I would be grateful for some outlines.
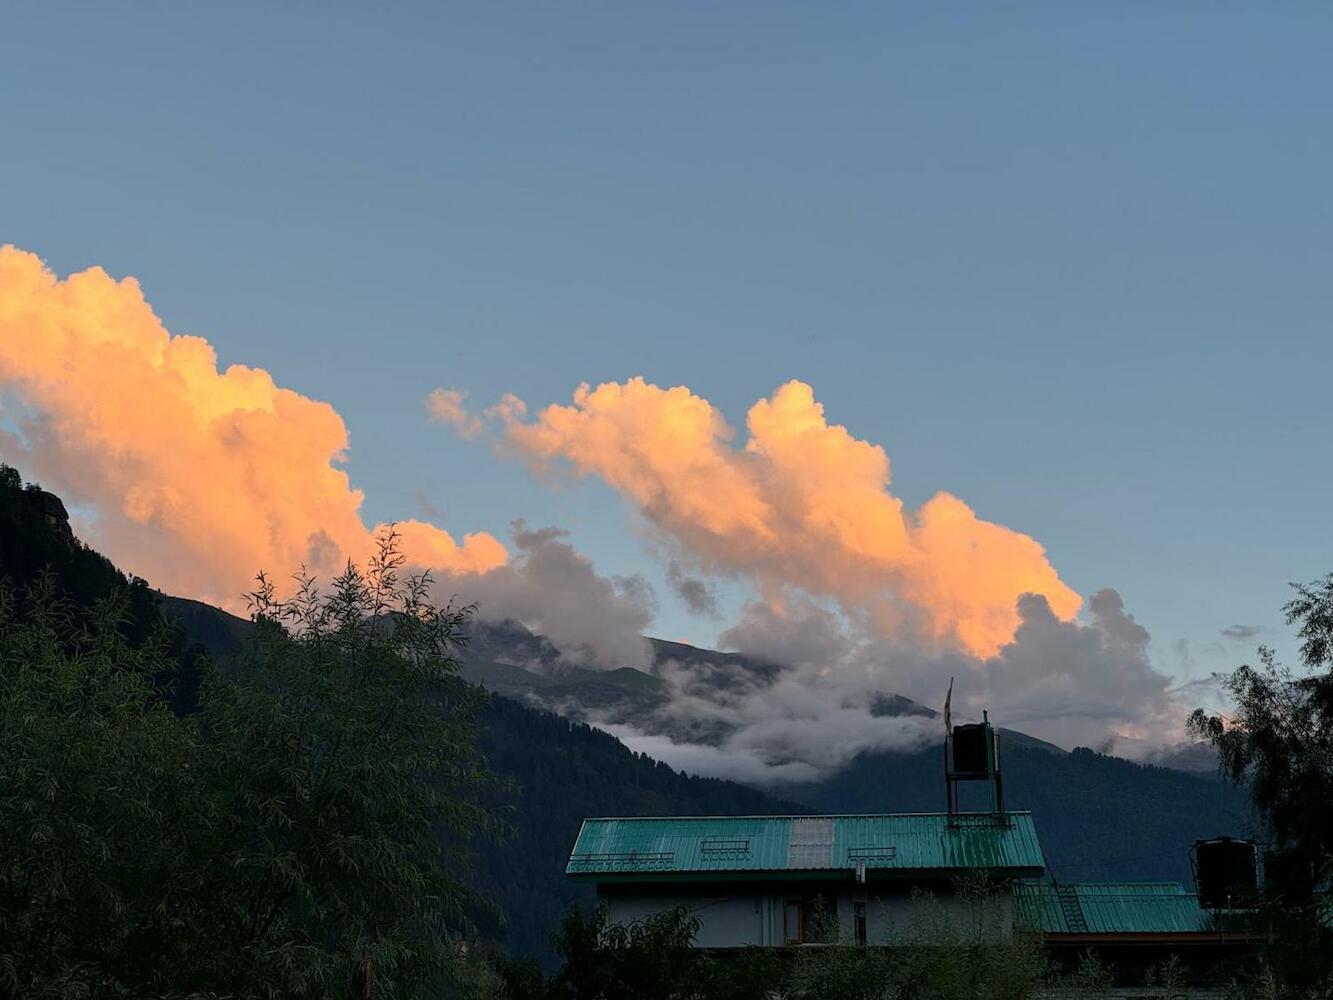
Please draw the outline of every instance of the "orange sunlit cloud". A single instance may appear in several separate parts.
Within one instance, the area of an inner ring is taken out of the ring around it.
[[[910,629],[936,642],[954,643],[983,658],[1013,639],[1019,621],[1017,598],[1026,592],[1044,595],[1058,618],[1070,620],[1081,606],[1081,597],[1062,582],[1039,543],[1027,535],[981,519],[960,499],[942,491],[912,513],[889,490],[891,464],[883,448],[852,436],[843,426],[829,424],[809,385],[792,380],[752,406],[747,419],[749,438],[742,449],[733,444],[734,433],[718,410],[683,386],[666,390],[637,377],[625,382],[579,387],[571,405],[551,405],[526,422],[519,407],[502,414],[508,439],[536,464],[562,457],[581,475],[597,475],[634,502],[645,515],[707,569],[751,577],[767,590],[794,587],[835,598],[847,614],[866,619],[885,636]]]
[[[349,442],[345,424],[333,407],[277,385],[267,371],[236,365],[219,372],[215,350],[201,337],[171,335],[151,309],[134,278],[116,281],[98,267],[59,280],[36,256],[9,246],[0,248],[0,388],[14,393],[23,408],[24,435],[0,437],[0,452],[73,500],[92,503],[97,510],[96,543],[114,560],[162,589],[233,607],[258,568],[281,576],[303,564],[322,574],[338,569],[348,557],[361,561],[372,549],[374,531],[360,519],[361,496],[340,466]],[[440,527],[414,521],[400,525],[406,553],[415,565],[457,572],[481,572],[506,563],[506,549],[489,533],[468,534],[460,545]]]

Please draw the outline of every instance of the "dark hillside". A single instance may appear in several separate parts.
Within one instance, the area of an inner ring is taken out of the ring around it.
[[[0,464],[0,578],[19,590],[27,587],[45,570],[56,578],[61,594],[82,608],[118,589],[128,591],[131,600],[130,619],[125,631],[128,637],[140,641],[159,621],[155,596],[142,580],[126,577],[106,558],[80,542],[72,533],[66,509],[61,499],[33,484],[24,485],[18,470]]]
[[[1219,835],[1252,836],[1254,824],[1246,792],[1215,777],[1141,764],[1079,748],[1070,753],[1057,753],[1011,744],[1002,744],[1002,763],[1007,807],[1032,810],[1047,861],[1054,876],[1066,880],[1170,879],[1192,884],[1188,851],[1195,840]],[[939,810],[944,806],[944,784],[939,746],[912,754],[864,754],[838,774],[817,785],[784,788],[781,792],[819,811],[846,812]]]

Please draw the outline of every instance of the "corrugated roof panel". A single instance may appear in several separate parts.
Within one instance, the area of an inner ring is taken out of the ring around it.
[[[1055,886],[1044,883],[1026,883],[1016,889],[1017,915],[1021,924],[1029,929],[1049,934],[1083,933],[1098,934],[1171,933],[1206,933],[1215,929],[1212,915],[1200,907],[1196,895],[1186,892],[1178,882],[1136,883],[1076,883],[1060,886],[1077,904],[1084,927],[1071,928],[1069,915],[1064,912]]]
[[[1054,886],[1047,882],[1017,883],[1014,888],[1015,921],[1018,926],[1028,931],[1048,934],[1069,932],[1068,924],[1063,914]]]
[[[567,874],[588,876],[663,873],[854,871],[860,864],[873,871],[947,871],[985,869],[1034,874],[1044,868],[1044,860],[1029,813],[1011,813],[1002,819],[988,815],[951,817],[946,814],[909,814],[807,817],[604,818],[586,820],[570,857]]]
[[[794,869],[824,869],[833,867],[834,821],[831,817],[801,817],[790,820],[790,828],[787,867]]]

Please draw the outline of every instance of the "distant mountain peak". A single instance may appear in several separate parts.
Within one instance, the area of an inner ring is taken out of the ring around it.
[[[895,717],[914,716],[930,718],[938,718],[938,712],[899,694],[882,692],[877,692],[872,695],[868,708],[872,717]]]

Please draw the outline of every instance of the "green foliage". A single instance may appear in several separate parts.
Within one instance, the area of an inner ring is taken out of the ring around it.
[[[226,674],[204,663],[195,711],[173,713],[164,684],[179,668],[172,636],[161,629],[136,642],[126,637],[131,596],[122,590],[85,608],[61,597],[50,575],[39,577],[22,598],[0,591],[0,865],[0,997],[189,996],[271,997],[483,995],[499,985],[465,947],[477,903],[465,877],[474,839],[496,827],[480,796],[494,783],[476,746],[475,720],[480,694],[459,680],[450,651],[468,611],[431,605],[426,578],[404,577],[391,532],[365,572],[349,567],[326,596],[304,577],[294,600],[281,604],[263,577],[253,597],[257,626],[253,640]]]
[[[1062,977],[1063,996],[1069,1000],[1082,1000],[1106,995],[1113,985],[1114,981],[1111,971],[1103,964],[1092,950],[1087,950],[1079,956],[1078,964],[1070,973]]]
[[[287,969],[301,969],[299,989],[316,995],[347,975],[348,965],[374,968],[376,980],[398,990],[439,982],[454,960],[453,932],[465,928],[471,893],[463,877],[472,836],[491,822],[475,798],[492,781],[475,746],[474,720],[480,694],[459,680],[449,651],[468,612],[431,604],[428,576],[402,577],[396,536],[389,532],[365,574],[350,566],[325,597],[303,576],[294,600],[278,604],[266,579],[252,597],[259,632],[251,651],[241,657],[234,677],[213,673],[203,688],[203,715],[212,735],[209,746],[222,773],[243,775],[218,817],[231,877],[242,890],[237,918],[250,963],[280,979]]]
[[[1287,624],[1299,624],[1300,654],[1306,673],[1298,676],[1279,662],[1271,648],[1259,649],[1259,666],[1243,665],[1227,678],[1226,687],[1237,705],[1230,718],[1195,710],[1189,726],[1217,749],[1224,774],[1245,785],[1268,825],[1274,850],[1266,867],[1266,922],[1276,933],[1266,956],[1267,974],[1282,996],[1333,996],[1333,938],[1329,918],[1333,911],[1333,708],[1333,574],[1313,584],[1295,587],[1298,596],[1284,607]]]
[[[565,958],[565,963],[548,988],[548,997],[572,1000],[617,1000],[628,996],[644,1000],[668,1000],[695,995],[698,969],[692,944],[700,924],[687,907],[680,906],[649,919],[626,924],[610,923],[605,906],[588,912],[573,910],[557,935],[556,948]]]
[[[0,592],[0,845],[0,996],[53,997],[96,995],[98,988],[152,978],[154,964],[189,958],[180,930],[200,919],[198,867],[190,862],[189,842],[201,797],[199,740],[159,699],[151,680],[173,666],[161,633],[138,647],[127,642],[121,632],[130,599],[124,592],[98,602],[86,614],[59,596],[52,578],[44,575],[20,600],[7,588]]]
[[[1072,975],[1056,975],[1044,956],[1039,939],[1008,934],[1000,887],[975,878],[961,881],[955,889],[964,906],[943,905],[928,895],[918,894],[914,923],[896,933],[893,947],[843,944],[834,930],[828,942],[791,949],[749,948],[716,956],[690,947],[699,925],[685,906],[621,927],[610,923],[606,907],[569,912],[556,941],[564,963],[552,978],[544,980],[537,965],[496,960],[508,1000],[608,1000],[614,996],[667,1000],[954,1000],[959,997],[1014,1000],[1047,995],[1090,998],[1104,995],[1111,985],[1111,975],[1088,953]]]
[[[947,907],[927,893],[917,893],[912,924],[894,930],[892,948],[859,948],[843,946],[800,953],[794,966],[787,995],[792,1000],[937,1000],[965,996],[982,996],[999,1000],[1025,998],[1048,977],[1048,965],[1037,940],[1009,934],[1005,918],[1006,908],[1001,901],[1004,888],[979,875],[956,880],[953,904]]]

